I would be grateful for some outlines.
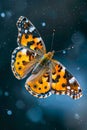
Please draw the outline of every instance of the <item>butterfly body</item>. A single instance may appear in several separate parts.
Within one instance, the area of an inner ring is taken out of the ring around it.
[[[43,55],[39,61],[36,65],[32,72],[33,73],[37,73],[39,71],[41,71],[39,70],[43,67],[47,67],[50,63],[54,53],[54,50],[53,52],[49,52]]]
[[[17,22],[18,34],[17,42],[19,47],[18,47],[13,51],[12,56],[11,64],[12,70],[14,74],[17,79],[22,79],[26,77],[29,73],[31,74],[26,81],[25,86],[26,89],[34,96],[40,98],[45,98],[53,94],[67,95],[74,99],[77,99],[81,97],[82,95],[82,91],[80,86],[78,82],[74,76],[58,61],[53,59],[54,51],[46,53],[46,50],[45,45],[40,35],[34,25],[25,17],[21,16],[18,20]]]

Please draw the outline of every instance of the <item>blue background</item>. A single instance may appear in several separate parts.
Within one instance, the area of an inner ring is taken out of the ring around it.
[[[87,72],[87,0],[43,0],[45,1],[37,0],[10,0],[4,1],[6,0],[1,0],[0,3],[0,130],[58,130],[87,130]],[[78,100],[73,100],[67,96],[61,96],[53,95],[45,99],[38,99],[34,97],[26,91],[24,86],[26,79],[20,81],[15,78],[11,70],[11,56],[12,52],[17,46],[17,34],[18,32],[16,26],[16,22],[21,15],[28,17],[31,22],[36,26],[42,37],[46,46],[48,52],[51,48],[52,34],[55,28],[55,35],[53,45],[53,50],[57,51],[63,49],[74,46],[74,48],[67,51],[62,51],[55,54],[54,58],[60,61],[63,65],[67,67],[70,72],[76,77],[80,84],[82,88],[83,92],[83,96]]]

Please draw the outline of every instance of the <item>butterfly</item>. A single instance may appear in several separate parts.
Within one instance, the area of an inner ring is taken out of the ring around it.
[[[74,76],[58,61],[54,59],[53,60],[54,51],[50,52],[46,52],[46,48],[44,42],[41,37],[39,33],[35,27],[26,17],[22,16],[20,16],[16,24],[18,29],[18,37],[17,39],[18,47],[13,51],[11,61],[11,66],[14,76],[18,79],[22,79],[26,77],[28,77],[25,83],[25,87],[29,93],[30,93],[34,96],[40,98],[45,98],[53,94],[62,95],[67,95],[74,99],[77,99],[81,97],[82,95],[82,90],[78,82]]]

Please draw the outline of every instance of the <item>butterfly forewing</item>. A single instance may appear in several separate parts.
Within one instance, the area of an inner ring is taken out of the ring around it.
[[[17,39],[18,45],[25,46],[32,50],[38,51],[43,54],[47,52],[46,51],[45,45],[40,35],[35,27],[26,17],[22,16],[20,17],[19,18],[17,22],[18,34],[18,38]]]

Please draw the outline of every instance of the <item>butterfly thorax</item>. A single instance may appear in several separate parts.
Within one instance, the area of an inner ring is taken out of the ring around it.
[[[39,61],[36,65],[32,72],[33,73],[38,73],[42,68],[47,66],[51,61],[52,58],[54,54],[54,51],[50,52],[49,52],[45,54],[41,57]]]

